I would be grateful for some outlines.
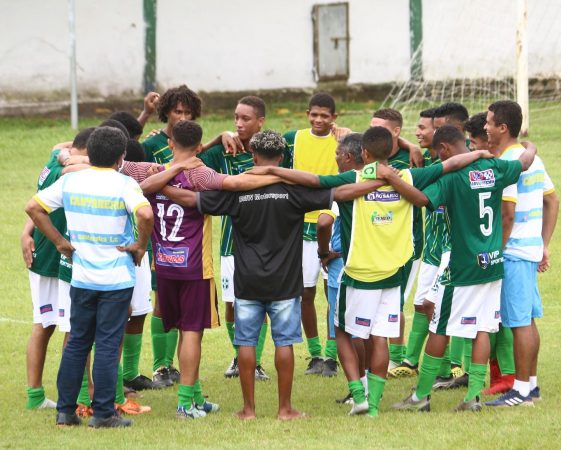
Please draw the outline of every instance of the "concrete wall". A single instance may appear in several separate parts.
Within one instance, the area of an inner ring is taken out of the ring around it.
[[[157,83],[163,88],[186,82],[196,90],[221,91],[314,87],[312,7],[318,0],[159,0],[157,14]],[[424,66],[426,79],[510,76],[514,69],[514,38],[516,19],[515,3],[511,0],[424,0]],[[28,98],[43,100],[66,98],[68,87],[68,16],[66,0],[0,0],[2,38],[0,42],[0,103]],[[141,0],[76,0],[78,83],[81,99],[141,93],[144,59],[144,26]],[[409,73],[409,0],[349,0],[350,56],[350,83],[375,84],[407,80]],[[561,76],[561,40],[558,25],[561,21],[561,2],[529,1],[530,75]]]

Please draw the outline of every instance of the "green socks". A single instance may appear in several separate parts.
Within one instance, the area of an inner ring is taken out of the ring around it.
[[[307,344],[309,353],[312,358],[318,357],[321,358],[322,354],[322,348],[319,336],[315,336],[317,337],[309,338],[307,340]]]
[[[140,374],[139,369],[139,365],[142,343],[142,334],[125,334],[122,354],[123,372],[123,376],[124,380],[132,380]]]
[[[369,393],[368,398],[368,415],[372,417],[378,416],[378,406],[383,393],[386,382],[386,379],[380,377],[374,374],[369,373],[367,374],[368,384],[368,389]]]
[[[261,359],[264,348],[267,333],[268,325],[267,323],[263,323],[261,327],[260,334],[258,339],[258,343],[256,349],[256,364],[257,366],[261,365]]]
[[[417,387],[415,393],[418,399],[426,398],[430,394],[431,390],[442,364],[443,358],[441,357],[434,357],[429,355],[425,352],[420,369]]]
[[[362,403],[366,401],[365,390],[363,385],[360,380],[356,380],[348,382],[349,390],[353,398],[354,403],[357,404]]]
[[[496,358],[499,364],[502,375],[510,375],[515,374],[515,370],[513,350],[513,338],[512,329],[500,326],[499,331],[497,334],[496,347]]]
[[[389,344],[389,352],[390,360],[398,365],[400,365],[403,360],[405,353],[406,349],[405,345],[401,344]]]
[[[205,403],[205,399],[203,395],[201,382],[199,378],[195,383],[193,387],[193,398],[196,404],[200,406],[204,404]]]
[[[77,404],[82,404],[88,407],[92,406],[91,405],[91,399],[89,394],[88,383],[88,374],[86,370],[85,369],[83,376],[81,387],[77,400]]]
[[[45,400],[45,392],[44,387],[40,386],[42,387],[36,388],[27,387],[27,399],[26,408],[30,410],[38,408]]]
[[[178,393],[178,405],[188,409],[191,408],[193,402],[194,396],[194,386],[191,386],[179,384]]]
[[[235,333],[234,328],[234,322],[226,322],[226,327],[229,339],[234,349],[236,357],[238,356],[238,351],[239,347],[234,344],[234,337]]]
[[[429,321],[426,314],[415,311],[413,316],[412,327],[408,338],[407,349],[405,360],[412,365],[417,365],[419,362],[419,358],[426,338],[428,334]]]
[[[485,382],[486,373],[487,369],[487,364],[481,364],[471,363],[470,368],[468,390],[464,401],[467,402],[471,400],[480,394]]]
[[[152,340],[153,360],[153,371],[157,370],[161,367],[166,367],[166,362],[165,360],[166,356],[167,336],[164,330],[162,319],[158,317],[152,316],[151,321],[151,336]]]
[[[325,352],[325,357],[328,358],[332,359],[336,361],[337,359],[337,347],[336,340],[328,340],[326,341]]]
[[[116,386],[115,403],[123,405],[126,401],[124,393],[123,376],[123,368],[122,364],[119,364],[118,369],[117,381]]]
[[[450,338],[450,359],[451,365],[457,366],[461,367],[462,366],[464,343],[464,338],[460,338],[454,336]]]
[[[468,374],[470,369],[471,364],[472,346],[473,340],[465,337],[464,342],[464,372]]]
[[[489,337],[490,345],[490,355],[489,359],[492,360],[496,360],[497,358],[496,354],[497,338],[498,332],[496,333],[488,333]]]
[[[452,376],[452,366],[450,363],[450,347],[448,344],[446,347],[446,351],[444,352],[444,356],[442,356],[441,361],[440,368],[439,368],[437,376],[444,378],[448,378]]]
[[[178,330],[175,328],[170,330],[170,331],[166,333],[166,344],[165,359],[165,363],[166,367],[172,366],[176,352],[178,340]]]

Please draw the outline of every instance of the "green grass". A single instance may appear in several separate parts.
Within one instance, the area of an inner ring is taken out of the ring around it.
[[[532,409],[485,410],[480,414],[453,414],[448,411],[462,399],[463,391],[435,393],[432,404],[433,412],[422,415],[393,412],[388,408],[407,394],[414,380],[388,381],[378,420],[347,417],[348,406],[337,406],[333,400],[347,394],[346,383],[342,374],[332,380],[303,376],[307,354],[304,344],[296,347],[296,366],[293,396],[294,406],[311,414],[311,419],[289,423],[275,421],[277,395],[272,342],[268,339],[264,355],[264,366],[272,377],[272,382],[256,384],[256,397],[259,420],[252,423],[241,423],[231,415],[241,406],[241,393],[238,380],[225,380],[222,374],[233,356],[224,326],[205,335],[201,373],[205,390],[222,408],[218,414],[196,422],[175,420],[176,389],[144,393],[141,402],[153,407],[151,413],[135,419],[134,427],[129,430],[90,431],[86,427],[60,430],[54,427],[54,413],[50,411],[27,412],[24,408],[26,397],[25,349],[31,326],[31,306],[27,276],[20,253],[19,237],[25,218],[22,207],[35,191],[37,176],[47,160],[51,146],[57,142],[71,139],[74,134],[66,121],[46,119],[4,119],[0,120],[0,167],[3,174],[1,184],[3,199],[2,229],[4,237],[0,242],[0,289],[2,304],[0,322],[0,446],[10,448],[137,448],[183,446],[198,448],[246,448],[252,446],[275,448],[548,448],[558,447],[558,435],[561,430],[558,406],[561,402],[561,381],[558,376],[560,344],[554,333],[561,328],[561,307],[558,301],[561,284],[558,268],[561,260],[561,236],[556,234],[551,246],[552,270],[539,278],[546,318],[539,322],[542,338],[539,378],[545,400]],[[532,116],[532,139],[536,144],[556,185],[561,185],[561,157],[557,151],[560,131],[561,111],[550,108],[540,108]],[[291,104],[284,110],[271,111],[267,127],[283,131],[307,126],[303,105]],[[48,396],[56,400],[56,375],[61,355],[62,335],[57,331],[51,342],[45,367],[44,382]],[[371,104],[344,104],[338,124],[360,130],[365,129],[370,119]],[[217,115],[201,118],[206,138],[232,126],[230,116]],[[151,345],[147,320],[141,362],[142,374],[151,374]],[[319,317],[325,317],[325,297],[319,288],[316,300]],[[218,263],[218,220],[214,220],[215,263]],[[413,140],[413,119],[409,119],[404,130],[405,137]],[[80,122],[82,127],[97,124],[98,120],[91,119]],[[410,300],[405,312],[410,320],[412,309]],[[321,321],[320,335],[325,337],[325,324]]]

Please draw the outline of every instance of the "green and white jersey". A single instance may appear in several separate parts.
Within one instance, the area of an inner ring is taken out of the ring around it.
[[[439,266],[440,264],[442,253],[449,252],[450,246],[449,219],[446,212],[446,206],[440,205],[433,211],[426,209],[425,215],[425,226],[423,256],[423,262],[435,266]],[[439,159],[432,160],[429,153],[429,159],[425,159],[425,168],[433,164],[440,163]]]
[[[168,135],[163,130],[158,134],[150,137],[143,142],[142,142],[147,162],[151,162],[161,164],[165,164],[171,161],[173,157],[172,152],[168,144]]]
[[[33,261],[30,270],[33,272],[43,276],[56,278],[58,275],[60,254],[54,245],[45,235],[35,228],[33,232],[33,236],[35,247],[33,254]],[[37,186],[37,190],[40,191],[55,183],[62,175],[63,167],[58,163],[57,157],[61,150],[53,151],[49,160],[39,175]],[[66,219],[63,208],[61,208],[49,214],[50,219],[57,230],[63,235],[66,231]]]
[[[341,243],[343,260],[347,263],[347,260],[352,239],[354,201],[347,202],[338,202],[340,218]],[[383,280],[374,282],[364,282],[353,279],[344,273],[342,280],[347,286],[363,289],[384,289],[399,286],[403,281],[403,270],[399,270],[396,274]],[[436,164],[427,168],[417,168],[409,169],[411,174],[413,185],[419,189],[423,189],[438,179],[442,172],[442,164]],[[356,171],[349,171],[338,175],[328,176],[320,176],[320,187],[325,188],[331,188],[340,186],[346,184],[354,183],[356,179]],[[410,236],[400,236],[395,239],[410,239]],[[379,256],[384,259],[384,254]]]
[[[59,264],[58,279],[66,282],[70,284],[72,277],[72,262],[68,258],[61,254],[60,257]],[[69,235],[67,231],[65,234],[65,238],[69,240]]]
[[[502,192],[505,187],[518,181],[522,167],[519,161],[505,161],[497,159],[481,159],[464,168],[446,175],[424,190],[429,202],[426,208],[434,211],[442,205],[446,206],[450,220],[451,254],[449,269],[443,276],[443,284],[450,284],[456,286],[483,284],[503,278],[502,231],[502,219],[501,214]]]
[[[413,227],[414,249],[414,254],[412,259],[419,259],[421,256],[423,248],[423,224],[422,209],[415,206],[413,212],[414,222]],[[410,163],[410,156],[407,150],[400,148],[395,154],[388,159],[388,164],[392,167],[399,170],[409,169]]]

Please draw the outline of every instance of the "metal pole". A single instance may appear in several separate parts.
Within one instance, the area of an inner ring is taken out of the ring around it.
[[[145,26],[145,61],[143,79],[143,88],[145,94],[155,90],[156,78],[156,34],[157,12],[157,0],[144,0],[143,5],[143,10]]]
[[[422,81],[423,77],[422,52],[423,29],[422,24],[422,0],[409,0],[410,24],[410,51],[411,55],[410,70],[410,76],[412,80],[418,81]]]
[[[74,130],[78,128],[78,110],[77,87],[77,80],[76,47],[75,24],[75,0],[68,0],[69,16],[69,28],[70,50],[70,104],[71,126]]]
[[[527,0],[518,0],[518,15],[516,37],[517,76],[517,100],[522,110],[523,118],[520,136],[527,136],[529,131],[529,97],[528,74],[528,44],[527,33],[528,11],[528,5]]]

